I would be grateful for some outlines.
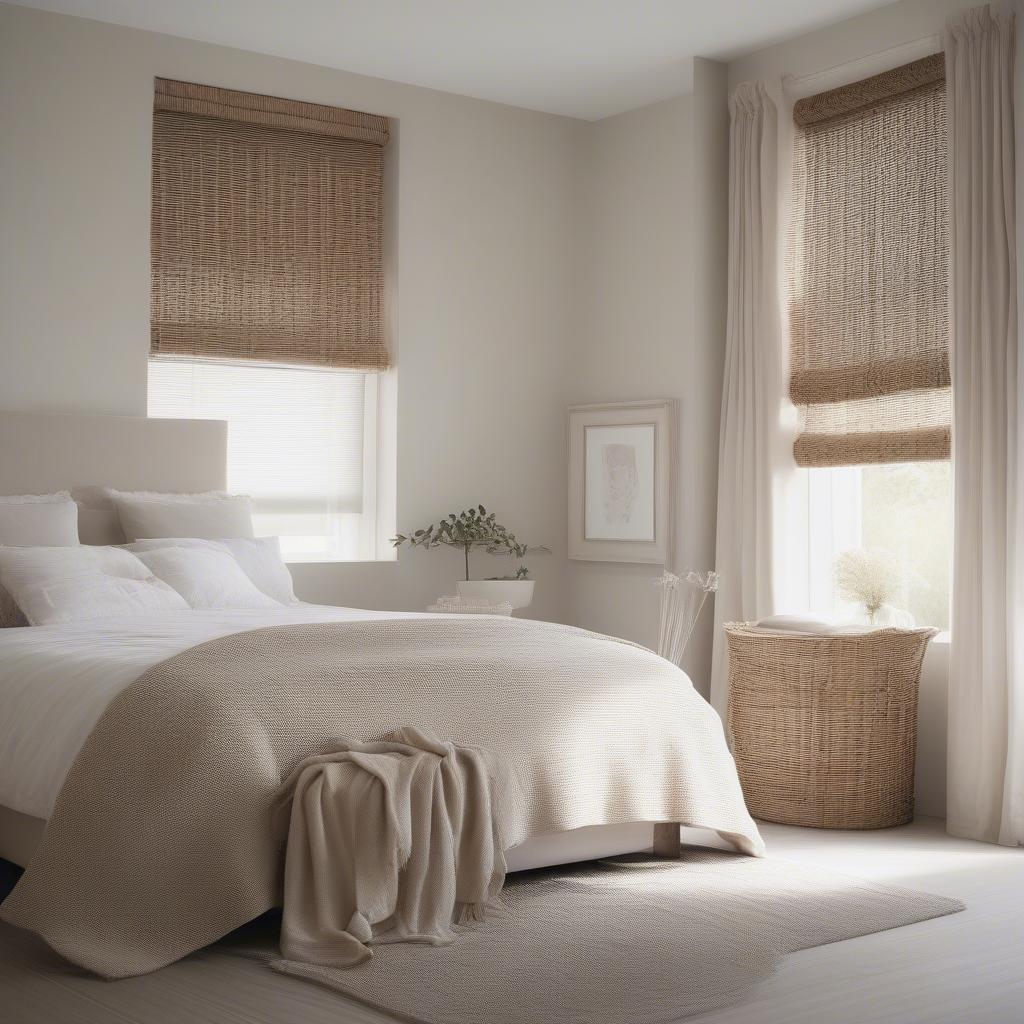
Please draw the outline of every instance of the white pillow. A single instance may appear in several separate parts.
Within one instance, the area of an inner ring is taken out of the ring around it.
[[[41,495],[0,496],[0,545],[21,547],[34,546],[74,546],[79,544],[77,525],[77,507],[68,490],[52,494]]]
[[[157,579],[138,558],[126,551],[109,547],[80,545],[72,547],[0,547],[0,582],[9,592],[31,625],[45,625],[151,612],[189,609],[185,600],[167,584]]]
[[[74,546],[79,544],[77,506],[67,491],[44,495],[0,496],[0,546]],[[0,585],[0,628],[28,625],[28,621],[6,589]]]
[[[138,552],[134,555],[159,578],[169,585],[194,609],[226,608],[239,609],[280,607],[279,603],[257,589],[227,549],[186,546],[173,546]]]
[[[107,489],[105,493],[115,505],[127,542],[131,542],[145,538],[197,538],[214,540],[221,538],[252,538],[254,534],[252,523],[251,501],[248,496],[211,492],[200,494],[166,494],[154,492],[125,492]]]
[[[135,553],[174,546],[226,550],[231,554],[249,579],[262,592],[282,605],[292,605],[300,603],[294,593],[292,577],[280,554],[280,543],[278,537],[261,537],[257,538],[230,538],[213,541],[194,538],[176,538],[144,539],[128,545],[127,549]]]
[[[290,571],[282,559],[279,537],[261,537],[257,538],[227,538],[216,541],[229,551],[255,586],[265,594],[282,604],[289,605],[298,604]]]

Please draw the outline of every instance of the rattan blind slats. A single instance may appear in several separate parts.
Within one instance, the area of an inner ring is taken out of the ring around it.
[[[154,106],[151,355],[158,357],[253,361],[373,372],[390,365],[382,327],[382,147],[388,136],[388,119],[341,109],[158,79]]]
[[[793,450],[799,465],[821,466],[949,458],[948,250],[944,58],[938,54],[854,84],[802,100],[795,105],[793,215],[790,242],[790,396],[802,412],[802,428]]]

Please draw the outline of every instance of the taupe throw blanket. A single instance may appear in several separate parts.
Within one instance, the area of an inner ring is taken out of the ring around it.
[[[482,750],[445,743],[410,726],[389,734],[380,742],[340,741],[334,751],[304,760],[284,783],[285,808],[290,808],[284,887],[281,950],[285,958],[332,967],[349,967],[370,957],[369,943],[412,941],[440,944],[451,940],[454,920],[479,919],[502,887],[506,872],[500,823],[492,793],[492,777],[502,771]]]
[[[449,741],[485,748],[512,770],[521,798],[501,797],[508,846],[540,834],[629,821],[676,821],[718,830],[745,852],[759,854],[764,847],[745,805],[719,718],[677,667],[637,646],[564,626],[525,620],[461,617],[295,625],[228,635],[194,647],[149,670],[114,699],[88,738],[67,777],[39,849],[16,888],[0,908],[0,918],[37,932],[69,960],[108,977],[123,977],[155,970],[207,944],[280,903],[282,832],[274,828],[273,806],[282,781],[303,758],[330,748],[330,738],[355,735],[374,741],[406,721]]]

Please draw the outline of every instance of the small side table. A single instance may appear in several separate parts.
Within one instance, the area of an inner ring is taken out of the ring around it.
[[[912,820],[917,726],[918,685],[925,648],[937,630],[888,628],[828,634],[804,633],[760,629],[744,622],[727,624],[730,688],[728,722],[736,764],[749,811],[756,819],[821,828],[872,829],[896,826]]]

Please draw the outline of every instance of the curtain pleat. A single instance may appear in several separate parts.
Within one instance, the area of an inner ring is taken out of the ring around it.
[[[954,550],[948,729],[948,830],[955,835],[1010,845],[1024,844],[1024,535],[1019,407],[1023,396],[1017,320],[1014,89],[1014,17],[1011,11],[980,7],[950,21],[945,35],[949,136],[951,242],[954,511]]]

